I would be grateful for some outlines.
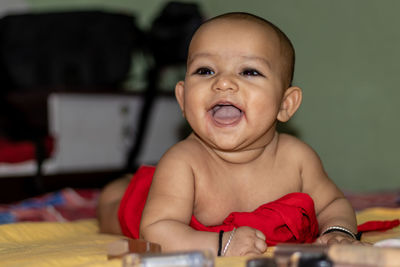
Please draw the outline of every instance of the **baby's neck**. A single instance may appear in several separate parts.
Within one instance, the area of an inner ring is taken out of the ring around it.
[[[265,154],[270,154],[271,156],[275,154],[278,143],[279,134],[276,132],[269,141],[262,145],[257,147],[254,147],[237,151],[225,151],[216,149],[209,146],[199,139],[199,141],[205,145],[211,154],[221,160],[227,163],[234,164],[247,164],[255,161],[261,157],[267,155]]]

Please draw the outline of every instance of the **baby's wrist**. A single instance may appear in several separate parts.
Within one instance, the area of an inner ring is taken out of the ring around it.
[[[234,229],[231,231],[227,241],[226,242],[221,254],[223,256],[225,256],[231,243],[236,230],[236,228],[232,228]]]
[[[217,256],[225,256],[231,243],[236,230],[236,228],[234,228],[227,237],[224,237],[224,232],[222,229],[219,233],[218,238],[218,243]]]

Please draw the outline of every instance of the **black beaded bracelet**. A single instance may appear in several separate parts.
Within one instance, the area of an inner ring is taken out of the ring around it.
[[[217,256],[221,256],[222,246],[222,239],[224,231],[222,230],[220,230],[219,234],[218,247],[218,251]]]

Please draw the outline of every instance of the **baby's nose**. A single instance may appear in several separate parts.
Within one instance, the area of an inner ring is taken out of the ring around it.
[[[221,91],[231,90],[235,91],[238,90],[238,85],[234,78],[230,75],[222,75],[216,78],[214,85],[213,83],[213,89],[216,90],[223,90]]]

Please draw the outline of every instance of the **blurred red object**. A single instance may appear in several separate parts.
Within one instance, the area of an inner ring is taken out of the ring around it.
[[[34,142],[30,141],[11,141],[0,137],[0,163],[18,163],[35,159],[36,157],[36,147]],[[44,139],[44,143],[46,155],[45,154],[46,158],[51,156],[54,148],[54,138],[49,136]]]

